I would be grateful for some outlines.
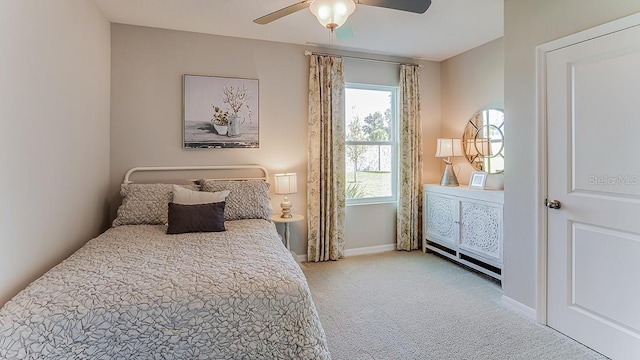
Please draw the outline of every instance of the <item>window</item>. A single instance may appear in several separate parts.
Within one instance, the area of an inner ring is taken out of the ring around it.
[[[345,188],[347,204],[396,201],[397,155],[397,144],[396,135],[397,122],[397,87],[357,84],[347,84],[345,91],[345,122],[346,146],[345,150],[346,174]]]

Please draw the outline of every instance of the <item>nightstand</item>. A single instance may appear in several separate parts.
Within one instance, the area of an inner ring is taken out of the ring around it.
[[[278,223],[284,223],[284,238],[285,244],[288,250],[290,250],[290,244],[289,237],[290,239],[289,223],[296,222],[300,221],[304,219],[303,215],[296,214],[292,214],[292,218],[282,218],[280,213],[272,215],[272,221],[277,224]]]

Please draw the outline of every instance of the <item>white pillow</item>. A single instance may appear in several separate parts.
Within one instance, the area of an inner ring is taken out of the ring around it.
[[[226,201],[227,196],[229,195],[230,191],[226,190],[217,192],[210,192],[196,191],[190,190],[173,184],[173,203],[184,205],[193,205],[213,203],[221,202]]]

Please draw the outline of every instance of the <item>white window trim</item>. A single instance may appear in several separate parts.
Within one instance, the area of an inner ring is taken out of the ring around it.
[[[398,177],[398,139],[399,111],[399,86],[393,86],[356,83],[345,83],[345,89],[359,89],[366,90],[387,91],[391,92],[391,103],[393,119],[391,125],[391,140],[387,142],[373,141],[356,141],[350,142],[345,140],[345,145],[391,145],[392,149],[391,154],[391,188],[392,196],[359,198],[346,198],[346,205],[363,205],[372,204],[393,203],[397,203]]]

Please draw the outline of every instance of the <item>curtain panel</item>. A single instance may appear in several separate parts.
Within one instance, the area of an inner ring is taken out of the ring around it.
[[[315,262],[341,259],[344,254],[345,182],[344,83],[342,58],[317,55],[310,55],[309,94],[309,146],[307,187],[308,261]]]
[[[422,201],[422,145],[421,136],[422,130],[420,112],[419,65],[402,65],[400,69],[400,105],[401,109],[399,123],[399,174],[397,220],[397,250],[404,250],[409,251],[420,248],[422,227],[421,223]]]

